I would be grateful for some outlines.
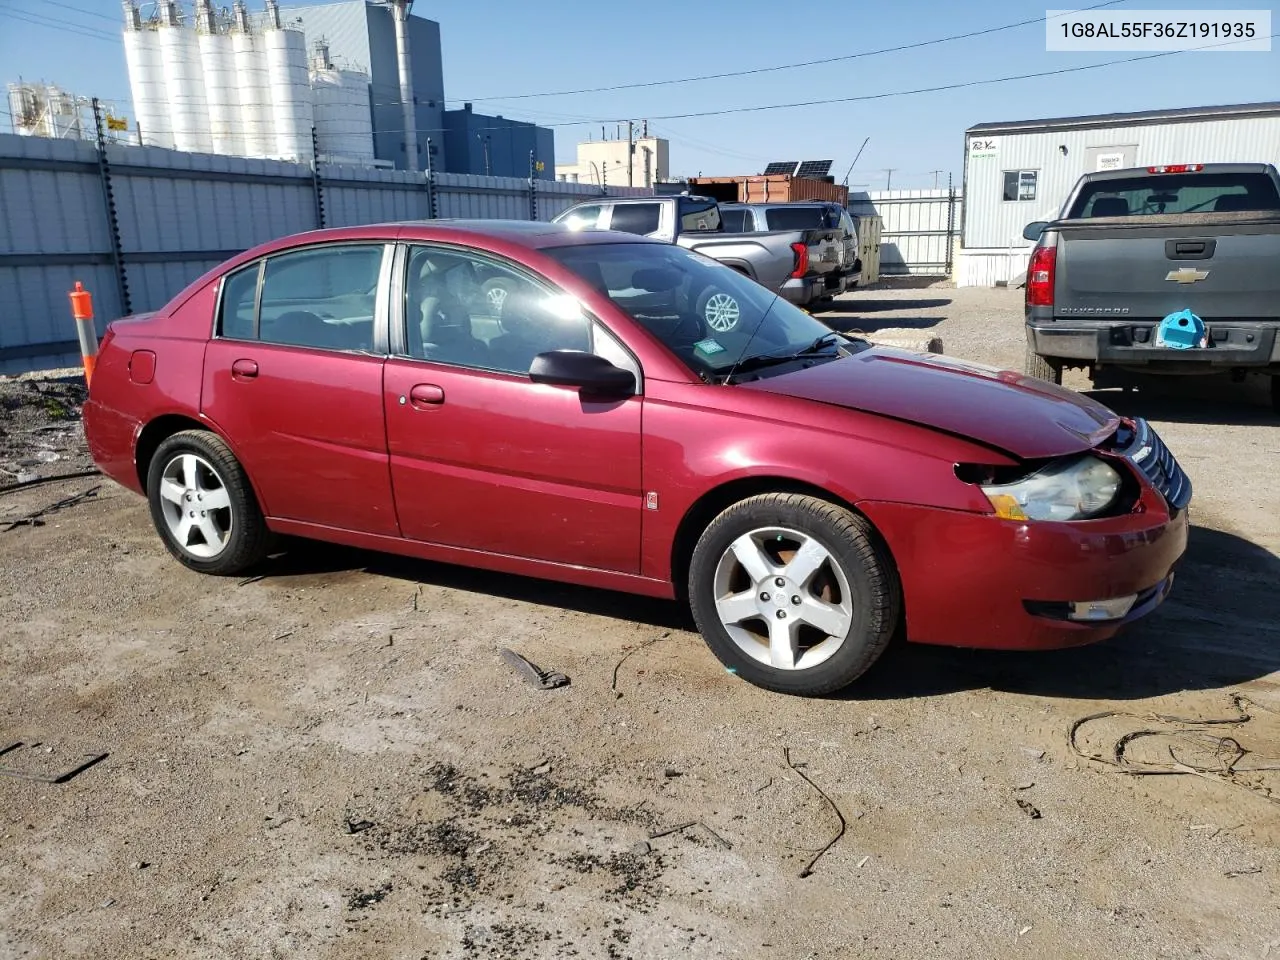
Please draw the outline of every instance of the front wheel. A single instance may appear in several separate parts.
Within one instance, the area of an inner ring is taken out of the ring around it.
[[[263,560],[268,550],[269,532],[245,472],[222,438],[206,431],[193,430],[176,433],[161,443],[148,467],[147,490],[154,525],[170,553],[187,567],[200,572],[218,575],[235,575]]]
[[[885,650],[897,625],[901,593],[892,563],[865,519],[844,508],[807,495],[769,494],[752,497],[725,510],[707,527],[694,550],[689,573],[689,597],[696,624],[709,647],[727,668],[755,685],[792,695],[818,696],[846,687],[863,674]]]

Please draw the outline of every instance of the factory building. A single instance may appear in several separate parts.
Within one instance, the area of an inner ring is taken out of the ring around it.
[[[461,109],[444,111],[445,170],[494,176],[527,178],[530,174],[531,153],[536,164],[534,174],[538,179],[552,179],[554,164],[554,138],[552,130],[529,123],[474,113],[471,103],[465,103]]]
[[[956,283],[961,286],[993,286],[1024,273],[1032,244],[1022,238],[1023,227],[1034,221],[1053,219],[1081,175],[1093,171],[1187,163],[1236,162],[1266,162],[1280,164],[1280,102],[979,124],[966,130],[961,251],[956,264]]]
[[[602,129],[601,140],[590,140],[577,143],[576,162],[555,164],[555,176],[562,181],[594,184],[600,186],[621,186],[652,187],[655,183],[669,180],[669,141],[663,138],[649,135],[647,121],[638,129],[632,129],[629,134],[624,125],[616,126],[614,139],[608,139],[608,128]]]
[[[311,162],[314,153],[319,162],[483,174],[487,168],[495,175],[528,177],[531,148],[548,171],[553,167],[554,148],[552,131],[500,117],[486,117],[465,109],[446,112],[439,23],[408,13],[413,0],[341,0],[311,5],[279,6],[279,0],[265,0],[265,10],[251,13],[243,0],[236,0],[230,9],[214,7],[214,0],[195,0],[193,12],[175,0],[157,0],[141,9],[139,0],[123,0],[125,48],[136,120],[134,133],[139,143],[184,151]]]

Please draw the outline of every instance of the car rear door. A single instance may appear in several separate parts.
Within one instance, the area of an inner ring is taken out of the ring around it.
[[[391,478],[400,522],[405,538],[466,549],[626,573],[639,573],[641,520],[641,394],[625,399],[591,399],[573,389],[532,383],[527,372],[535,353],[555,349],[589,349],[640,375],[639,365],[601,325],[580,316],[537,326],[555,314],[534,309],[564,301],[549,285],[509,263],[477,253],[423,244],[403,247],[392,304],[392,356],[386,363],[384,396]],[[468,290],[467,273],[502,277],[508,293],[496,315],[491,300]],[[430,333],[439,303],[449,301],[450,337]],[[447,294],[433,286],[433,277],[462,278]]]
[[[388,472],[382,388],[387,300],[393,245],[375,242],[319,245],[272,255],[237,270],[222,280],[217,331],[205,350],[201,411],[222,432],[250,476],[264,511],[270,517],[383,535],[398,535]]]

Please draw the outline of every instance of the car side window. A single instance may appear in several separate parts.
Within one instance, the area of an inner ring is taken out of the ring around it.
[[[372,348],[375,304],[384,249],[383,245],[353,244],[320,247],[282,254],[267,258],[263,274],[258,323],[258,339],[264,342],[316,348],[357,350]]]
[[[744,209],[722,209],[720,213],[721,222],[724,231],[734,233],[748,232],[750,229],[747,224],[747,217],[748,211]]]
[[[261,263],[257,262],[224,277],[219,322],[219,335],[226,338],[246,340],[255,339],[255,312]]]
[[[618,231],[641,235],[645,235],[655,232],[659,229],[661,217],[661,203],[638,203],[634,204],[614,204],[609,230]]]
[[[556,291],[495,260],[446,248],[422,245],[409,248],[404,308],[406,354],[415,359],[524,376],[539,353],[560,350],[594,352],[640,377],[638,365],[615,338],[585,314],[575,298]]]

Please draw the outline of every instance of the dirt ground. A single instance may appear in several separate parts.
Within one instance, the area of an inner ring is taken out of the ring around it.
[[[5,769],[57,775],[102,752],[106,757],[61,785],[0,775],[0,958],[710,958],[1280,958],[1280,491],[1280,430],[1257,385],[1180,381],[1174,389],[1102,393],[1108,404],[1151,417],[1195,481],[1194,533],[1174,594],[1155,616],[1106,645],[1054,654],[1000,654],[901,646],[841,697],[808,701],[765,693],[724,672],[674,605],[317,545],[292,549],[248,583],[186,573],[164,553],[141,499],[98,477],[39,486],[0,497],[0,748]],[[940,334],[947,354],[1021,365],[1020,292],[937,287],[861,290],[826,319],[845,328],[911,327]],[[75,384],[0,384],[1,482],[81,468]],[[1080,750],[1143,764],[1181,763],[1184,774],[1140,776],[1075,755],[1067,737],[1077,720],[1105,712],[1078,728]],[[498,655],[504,646],[572,679],[568,687],[535,690]],[[1170,718],[1233,719],[1238,722],[1200,726]]]

